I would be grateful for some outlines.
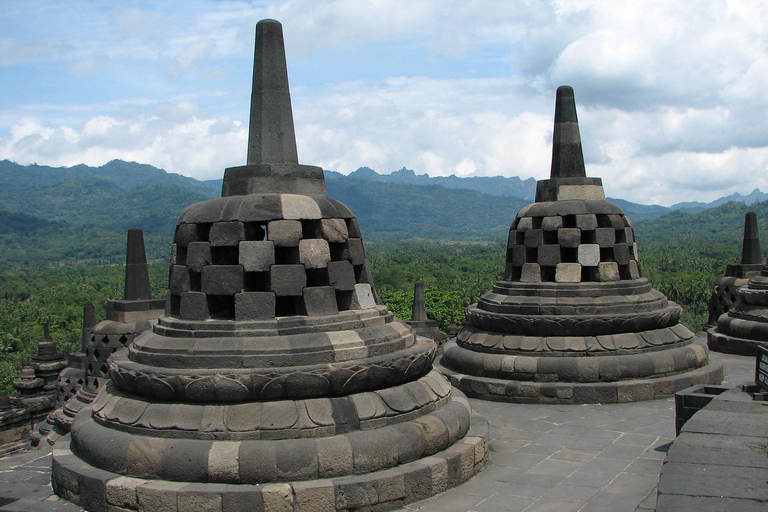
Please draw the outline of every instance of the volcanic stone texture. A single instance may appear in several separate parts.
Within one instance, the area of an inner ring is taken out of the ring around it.
[[[709,347],[716,351],[752,356],[757,355],[757,346],[768,346],[768,299],[768,267],[764,267],[757,276],[749,279],[747,285],[736,290],[737,299],[729,311],[718,318],[717,325],[707,331]]]

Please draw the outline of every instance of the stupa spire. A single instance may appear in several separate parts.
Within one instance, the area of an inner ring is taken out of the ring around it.
[[[143,232],[140,228],[129,228],[127,236],[126,267],[125,277],[124,300],[147,300],[152,298],[144,243]]]
[[[277,20],[266,19],[259,22],[256,27],[255,55],[251,101],[247,164],[298,163],[298,159],[287,72],[282,26]]]
[[[573,89],[569,86],[561,86],[557,89],[554,124],[552,161],[550,178],[585,178],[586,174]]]
[[[585,167],[573,89],[569,86],[564,85],[557,88],[556,97],[550,179],[538,181],[535,202],[544,202],[570,200],[594,200],[605,201],[605,196],[601,179],[587,177]]]
[[[741,260],[741,264],[760,264],[761,262],[760,247],[756,215],[755,212],[748,212],[745,217],[745,221],[743,239]]]

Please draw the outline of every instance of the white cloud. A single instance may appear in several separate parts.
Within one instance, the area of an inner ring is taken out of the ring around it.
[[[574,85],[589,175],[603,177],[608,194],[640,202],[707,201],[736,191],[747,193],[757,186],[768,191],[764,176],[768,162],[768,3],[759,0],[645,1],[606,1],[500,2],[493,0],[424,0],[403,5],[384,0],[276,0],[263,3],[198,1],[187,4],[134,4],[128,8],[82,3],[79,10],[54,11],[82,23],[60,23],[60,30],[47,32],[40,2],[36,16],[19,17],[19,32],[4,33],[0,41],[0,61],[22,100],[0,104],[0,157],[55,165],[81,163],[101,164],[113,158],[136,160],[197,177],[219,177],[224,167],[244,162],[249,81],[255,21],[271,16],[284,23],[289,69],[300,70],[291,79],[300,161],[347,173],[363,165],[387,173],[404,166],[435,175],[515,175],[540,178],[548,176],[555,87],[564,83]],[[34,91],[36,84],[24,82],[23,64],[49,64],[54,81],[57,63],[101,99],[64,94],[27,99],[24,88]]]

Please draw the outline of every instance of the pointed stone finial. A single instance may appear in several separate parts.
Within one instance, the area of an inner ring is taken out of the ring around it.
[[[600,178],[593,178],[587,177],[585,168],[573,90],[570,86],[561,86],[557,89],[556,98],[551,169],[550,179],[537,181],[535,202],[542,202],[570,200],[605,200],[605,195]]]
[[[81,350],[84,354],[85,352],[92,333],[93,328],[96,324],[95,313],[95,309],[93,303],[86,303],[83,308],[83,320],[82,329]]]
[[[755,212],[748,212],[745,216],[745,221],[743,239],[741,260],[741,264],[757,264],[761,263],[760,247],[757,222],[757,218]]]
[[[426,313],[424,291],[422,282],[416,282],[414,286],[414,294],[412,312],[412,321],[425,321],[428,319]]]
[[[43,326],[44,332],[43,336],[43,340],[49,341],[51,340],[50,329],[50,325],[46,322]]]
[[[147,264],[144,242],[143,233],[140,228],[132,228],[128,229],[127,242],[126,265],[124,297],[125,300],[144,300],[151,299],[150,283]]]
[[[586,176],[573,89],[569,86],[560,86],[557,90],[555,111],[553,141],[553,148],[550,178],[582,178]]]
[[[255,53],[250,118],[247,164],[298,163],[295,135],[288,81],[282,26],[277,20],[266,19],[259,22],[256,27]]]

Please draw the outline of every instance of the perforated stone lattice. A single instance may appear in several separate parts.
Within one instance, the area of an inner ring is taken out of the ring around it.
[[[233,221],[180,224],[177,229],[171,265],[169,311],[171,316],[189,320],[223,319],[246,320],[294,315],[332,314],[355,308],[354,294],[356,285],[371,286],[364,247],[355,218],[296,219],[279,219],[266,222],[247,222]]]
[[[137,337],[137,334],[123,334],[119,333],[109,334],[103,334],[95,331],[91,336],[90,342],[86,348],[87,366],[87,379],[88,385],[95,388],[101,385],[108,377],[108,372],[109,368],[108,359],[114,352],[127,346]]]
[[[608,214],[578,214],[574,215],[536,216],[524,216],[515,220],[510,230],[506,260],[505,280],[528,282],[602,282],[637,279],[641,276],[638,264],[638,251],[632,227],[626,215]]]

